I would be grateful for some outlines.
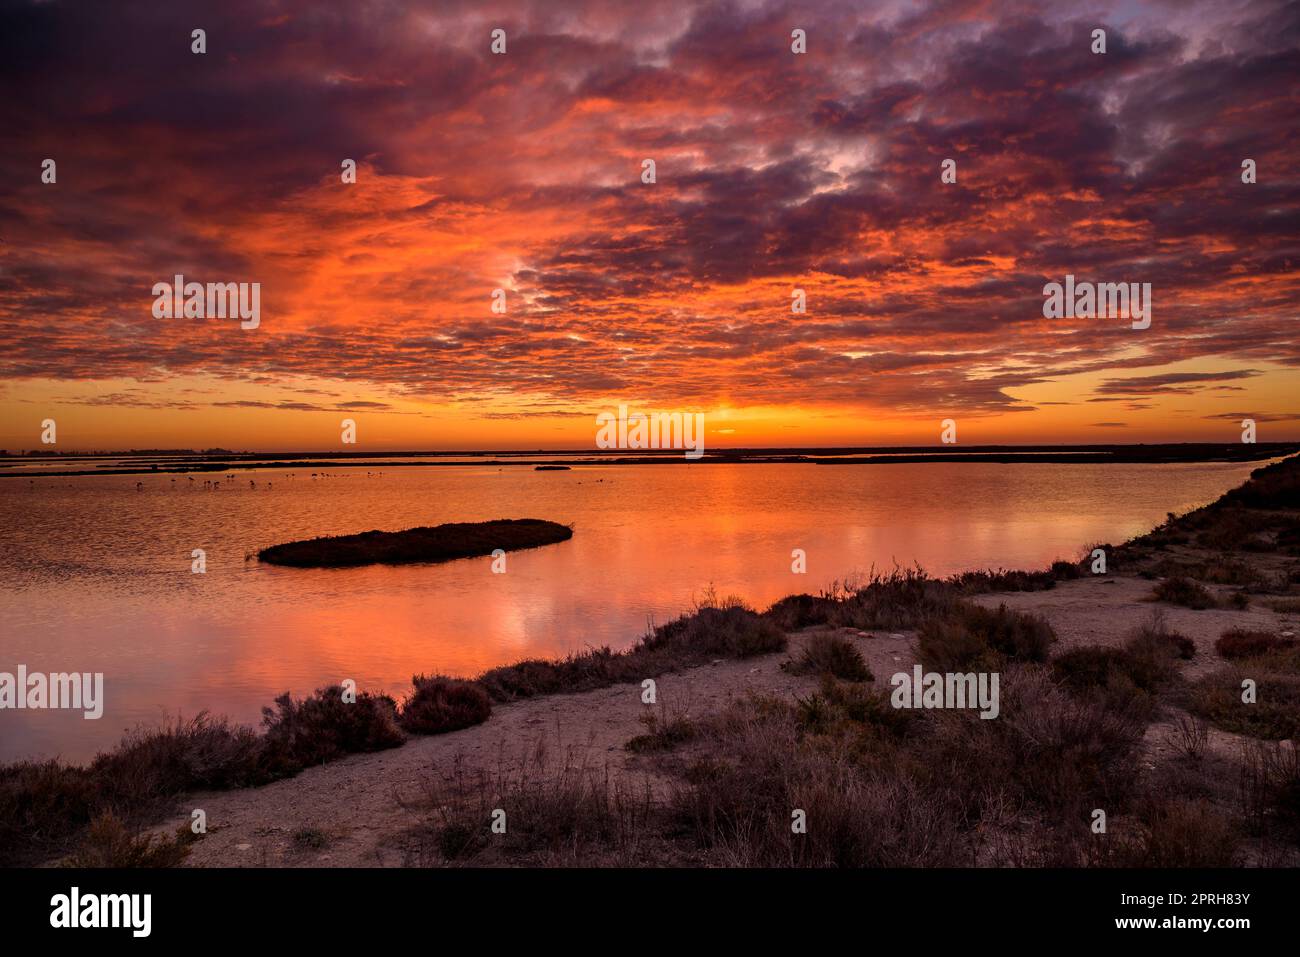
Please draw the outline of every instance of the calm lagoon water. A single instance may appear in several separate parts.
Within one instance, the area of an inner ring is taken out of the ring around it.
[[[466,675],[528,656],[556,657],[591,646],[627,647],[647,629],[686,610],[709,586],[762,607],[789,593],[816,590],[856,572],[919,563],[934,575],[985,567],[1038,568],[1057,558],[1077,558],[1088,543],[1126,540],[1178,512],[1212,501],[1261,464],[1104,465],[924,463],[864,466],[721,464],[575,467],[572,471],[537,472],[528,466],[394,468],[367,476],[366,469],[333,469],[329,478],[312,480],[310,469],[245,471],[213,492],[200,487],[212,474],[101,476],[0,480],[0,670],[104,672],[105,712],[99,721],[57,711],[0,711],[0,759],[56,756],[81,761],[114,744],[127,727],[204,709],[254,724],[275,695],[353,678],[360,688],[402,694],[414,672]],[[487,557],[434,565],[308,571],[267,566],[245,556],[268,544],[313,536],[509,517],[536,517],[573,524],[572,541],[507,556],[507,574],[492,574]],[[206,550],[207,574],[191,574],[191,550]],[[791,573],[791,550],[807,552],[807,575]]]

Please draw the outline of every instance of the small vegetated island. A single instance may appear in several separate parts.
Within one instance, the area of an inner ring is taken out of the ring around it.
[[[488,555],[497,549],[512,551],[544,546],[567,540],[574,534],[569,526],[540,519],[506,519],[481,522],[451,523],[392,532],[374,530],[358,534],[323,537],[271,546],[258,552],[259,560],[272,564],[299,567],[348,567],[372,564],[397,564],[446,561]]]

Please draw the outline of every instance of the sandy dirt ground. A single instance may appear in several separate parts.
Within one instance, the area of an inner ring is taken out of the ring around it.
[[[413,805],[428,797],[430,782],[446,782],[458,767],[518,767],[542,743],[549,754],[649,783],[656,790],[666,786],[649,761],[624,750],[625,742],[646,730],[640,720],[650,708],[641,702],[641,686],[629,684],[577,694],[559,695],[496,706],[487,723],[450,734],[415,738],[397,749],[351,757],[305,771],[299,776],[256,789],[188,794],[177,805],[174,818],[160,832],[189,821],[193,808],[206,811],[209,833],[195,844],[187,866],[401,866],[410,862],[407,833],[419,816]],[[1081,644],[1117,644],[1160,609],[1168,626],[1196,642],[1197,655],[1183,667],[1191,679],[1222,663],[1212,648],[1215,639],[1230,627],[1295,630],[1297,615],[1279,615],[1256,604],[1245,610],[1195,611],[1149,601],[1153,582],[1139,578],[1097,577],[1065,582],[1048,591],[980,595],[974,601],[1042,614],[1060,637],[1056,652]],[[789,696],[816,688],[816,679],[788,675],[780,666],[814,630],[792,634],[790,652],[746,660],[724,660],[657,679],[658,705],[669,713],[700,717],[752,692]],[[887,690],[892,673],[910,670],[915,661],[913,633],[838,631],[855,641],[876,678],[876,687]],[[1145,747],[1161,751],[1175,714],[1150,726]],[[293,836],[304,828],[322,832],[327,839],[318,851],[301,845]],[[1238,747],[1236,736],[1212,730],[1210,749],[1227,753]]]

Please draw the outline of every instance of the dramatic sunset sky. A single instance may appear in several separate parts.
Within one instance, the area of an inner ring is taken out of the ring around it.
[[[1300,6],[1277,0],[1085,2],[515,2],[0,2],[0,448],[38,449],[42,419],[57,420],[60,449],[224,446],[239,449],[338,449],[342,417],[358,421],[358,449],[592,447],[597,413],[614,408],[705,412],[708,446],[936,443],[941,418],[957,419],[962,443],[1238,441],[1243,416],[1258,420],[1260,441],[1300,438],[1300,155]],[[1152,283],[1153,324],[1143,332],[1118,319],[1043,319],[1043,284],[1070,274],[1090,281]],[[188,280],[262,283],[261,328],[245,331],[232,319],[154,319],[152,285],[180,273]],[[790,313],[792,288],[807,291],[807,314]],[[190,53],[192,29],[207,30],[207,54]],[[807,55],[790,52],[792,29],[807,31]],[[506,30],[507,54],[489,52],[492,29]],[[1091,53],[1091,30],[1108,30],[1106,54]],[[957,160],[957,184],[940,183],[944,158]],[[340,183],[345,158],[358,161],[358,183]],[[506,289],[508,313],[492,314],[491,292]],[[57,183],[41,183],[43,159],[57,160]],[[1258,183],[1241,183],[1244,158],[1256,160]],[[656,160],[657,183],[640,182],[644,158]]]

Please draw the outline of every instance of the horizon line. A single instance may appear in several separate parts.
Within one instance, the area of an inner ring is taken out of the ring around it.
[[[446,455],[451,456],[517,455],[596,455],[605,457],[680,455],[681,449],[565,448],[524,447],[451,449],[447,448],[416,449],[406,448],[357,450],[305,449],[236,449],[214,446],[206,449],[190,448],[72,449],[62,450],[36,449],[0,450],[0,459],[61,458],[71,456],[95,457],[156,456],[327,456],[353,458],[384,456]],[[1009,443],[902,445],[811,445],[719,446],[704,450],[704,454],[816,454],[888,451],[911,452],[937,451],[947,454],[1011,450],[1016,451],[1097,450],[1147,448],[1241,448],[1252,445],[1258,448],[1276,448],[1300,445],[1300,438],[1253,443],[1200,441],[1073,443]]]

